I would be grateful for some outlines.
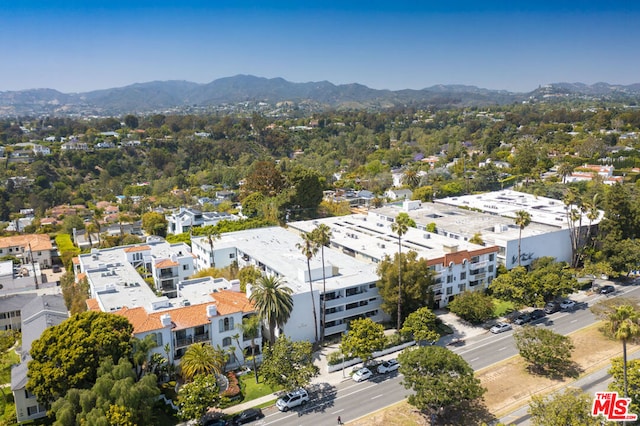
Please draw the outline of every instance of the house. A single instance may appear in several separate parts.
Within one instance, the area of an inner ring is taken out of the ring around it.
[[[40,268],[47,268],[51,266],[52,252],[54,250],[53,245],[49,236],[41,234],[28,234],[26,235],[18,235],[7,237],[0,237],[0,257],[9,256],[14,256],[22,261],[23,265],[37,263]]]
[[[69,316],[65,306],[63,297],[59,295],[43,295],[35,297],[22,307],[21,316],[22,345],[19,351],[20,355],[20,363],[11,369],[11,390],[13,394],[16,408],[16,416],[18,423],[35,420],[46,416],[47,407],[39,403],[33,394],[25,388],[28,381],[28,363],[31,359],[29,354],[33,341],[39,338],[46,328],[57,325],[65,321]]]
[[[389,200],[396,201],[410,200],[412,195],[412,191],[409,189],[389,189],[384,194]]]
[[[231,221],[238,220],[237,216],[228,213],[220,212],[203,212],[193,209],[181,207],[180,209],[166,216],[168,224],[168,228],[167,232],[171,234],[177,234],[187,232],[193,227],[215,225],[223,220],[229,220]]]

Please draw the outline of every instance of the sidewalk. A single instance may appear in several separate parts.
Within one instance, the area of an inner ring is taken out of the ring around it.
[[[343,382],[351,380],[350,375],[353,366],[333,372],[328,372],[328,354],[339,351],[339,344],[334,344],[326,346],[314,354],[315,362],[320,371],[319,375],[312,380],[309,388],[329,385],[335,386]],[[449,313],[444,310],[434,312],[438,317],[454,331],[453,335],[449,335],[442,337],[437,344],[445,345],[453,339],[457,338],[464,339],[479,335],[487,332],[487,330],[480,326],[473,326],[460,320],[456,315]],[[258,406],[277,399],[282,393],[274,393],[221,410],[226,414],[233,414],[252,407]],[[376,358],[376,360],[382,361],[393,358],[396,358],[399,352],[396,352]]]

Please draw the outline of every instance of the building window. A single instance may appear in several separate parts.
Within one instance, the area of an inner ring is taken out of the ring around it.
[[[234,328],[234,324],[233,318],[228,317],[223,319],[219,320],[219,331],[222,332],[231,330]]]
[[[446,294],[448,295],[452,295],[453,289],[452,287],[447,287],[446,290]]]
[[[189,265],[183,265],[183,270],[189,270]]]
[[[489,265],[488,268],[488,272],[492,273],[494,271],[494,267],[493,265]]]
[[[229,256],[230,259],[234,259],[235,258],[235,254],[234,253],[230,253]]]
[[[471,263],[478,263],[480,260],[479,256],[473,256],[471,259]]]
[[[31,416],[38,413],[38,405],[34,406],[27,407],[27,410],[28,416]]]
[[[453,276],[451,275],[447,275],[447,281],[446,279],[447,284],[452,283],[453,279]]]
[[[230,346],[232,343],[232,341],[231,337],[225,337],[222,342],[223,347]]]
[[[465,272],[461,272],[460,274],[460,278],[461,280],[465,280],[466,278],[466,270]]]
[[[489,254],[489,261],[493,262],[495,257],[496,256],[492,253],[493,254]]]

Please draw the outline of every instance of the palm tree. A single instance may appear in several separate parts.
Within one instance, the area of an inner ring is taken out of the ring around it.
[[[622,341],[623,347],[623,371],[624,393],[624,398],[628,397],[627,368],[627,341],[628,341],[640,336],[640,312],[636,311],[632,305],[622,305],[615,307],[615,310],[609,313],[606,324],[606,330],[617,340]]]
[[[318,250],[318,247],[315,242],[313,236],[309,233],[307,233],[302,235],[303,243],[297,243],[296,246],[302,253],[306,257],[308,270],[309,287],[312,304],[312,310],[314,322],[315,343],[319,342],[318,336],[318,332],[317,315],[315,307],[315,302],[313,296],[312,275],[311,277],[310,261],[313,256],[317,254]]]
[[[402,291],[402,273],[401,269],[402,263],[401,257],[402,253],[401,238],[406,233],[411,222],[411,218],[405,213],[399,213],[397,216],[391,226],[392,231],[398,236],[398,295],[397,318],[397,331],[401,329],[402,322],[401,317]]]
[[[258,379],[257,366],[255,354],[255,339],[258,335],[260,325],[259,316],[254,315],[247,317],[243,318],[242,323],[237,325],[237,327],[242,333],[244,339],[249,338],[251,339],[251,352],[256,383],[260,380]]]
[[[208,241],[210,248],[210,254],[211,256],[210,261],[210,265],[211,267],[215,267],[214,255],[213,246],[213,241],[219,239],[220,237],[220,232],[217,230],[210,230],[207,235]],[[191,232],[191,227],[190,230]]]
[[[561,176],[562,180],[562,183],[566,183],[566,178],[573,173],[574,169],[573,165],[569,163],[563,162],[558,165],[557,170],[557,174]]]
[[[293,308],[292,289],[286,286],[284,282],[278,277],[274,275],[260,277],[256,283],[252,288],[250,299],[255,305],[261,317],[266,320],[269,328],[269,343],[271,347],[275,342],[275,329],[285,324],[289,318]]]
[[[326,291],[325,258],[324,255],[324,247],[329,245],[332,234],[331,229],[325,224],[319,224],[312,232],[312,237],[315,243],[321,250],[322,265],[323,283],[323,292],[321,312],[322,313],[321,342],[321,346],[323,345],[325,333],[326,313],[326,303],[325,299]]]
[[[522,231],[525,227],[529,225],[531,221],[531,217],[529,213],[523,210],[515,211],[516,216],[515,220],[515,224],[519,226],[518,252],[518,267],[521,263],[521,237]]]
[[[192,381],[197,374],[209,374],[218,375],[222,372],[227,360],[227,355],[223,350],[217,349],[206,343],[198,343],[189,346],[181,360],[180,367],[182,376],[186,382]]]

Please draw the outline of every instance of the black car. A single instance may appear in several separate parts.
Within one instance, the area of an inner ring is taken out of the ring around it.
[[[546,313],[541,309],[536,309],[530,312],[530,320],[533,321],[540,319],[546,316]]]
[[[239,425],[263,418],[265,416],[259,408],[249,408],[236,415],[232,417],[231,422],[232,425]]]
[[[514,324],[519,325],[523,325],[531,321],[531,317],[530,313],[520,313],[522,314],[518,315],[514,321]]]
[[[606,285],[602,287],[600,291],[601,294],[607,294],[614,293],[615,291],[615,287],[612,285]]]

